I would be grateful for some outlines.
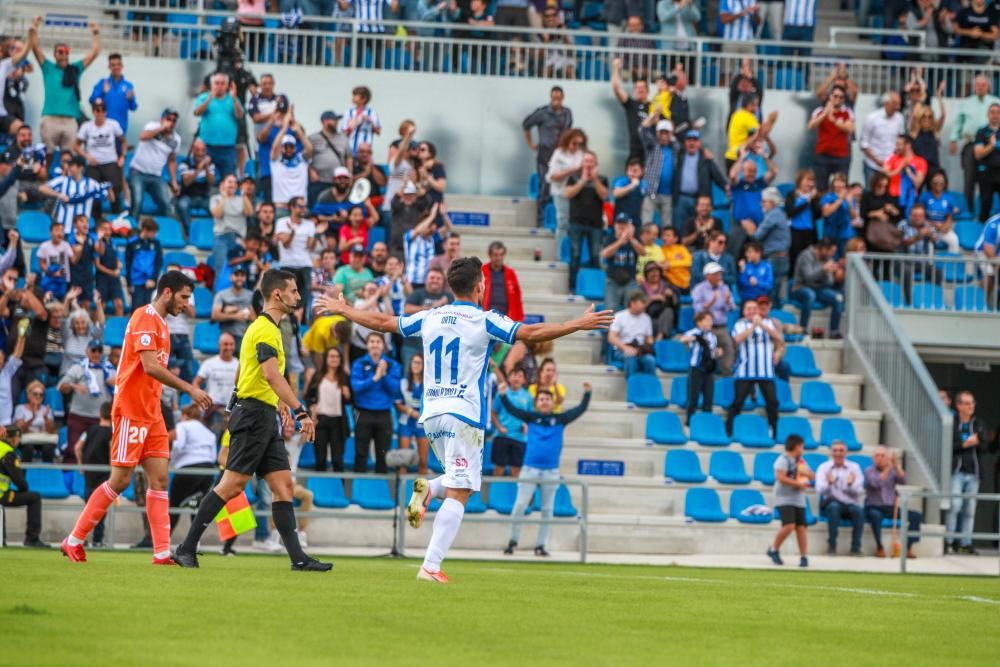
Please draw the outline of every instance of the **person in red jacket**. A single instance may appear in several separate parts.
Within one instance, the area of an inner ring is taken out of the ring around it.
[[[524,314],[520,284],[515,271],[504,264],[506,253],[506,246],[501,241],[495,241],[490,244],[488,251],[490,262],[483,266],[483,271],[485,291],[483,301],[483,310],[494,310],[505,315],[515,321],[523,321]]]

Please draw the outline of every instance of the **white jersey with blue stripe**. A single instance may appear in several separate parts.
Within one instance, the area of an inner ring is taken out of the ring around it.
[[[784,24],[794,26],[815,26],[816,22],[815,12],[816,4],[816,0],[785,0]]]
[[[1000,213],[988,219],[983,228],[983,230],[974,247],[975,252],[979,253],[983,253],[985,245],[990,245],[996,251],[1000,240]]]
[[[768,332],[761,326],[755,326],[750,320],[742,319],[735,323],[732,333],[734,338],[748,329],[752,329],[752,333],[737,346],[737,357],[734,375],[736,379],[774,379],[774,344]]]
[[[399,332],[406,337],[419,336],[423,338],[424,369],[423,400],[420,423],[432,417],[449,414],[477,428],[485,429],[489,416],[489,398],[487,384],[490,351],[494,342],[513,344],[516,339],[516,333],[521,324],[493,311],[484,311],[473,303],[457,301],[451,304],[400,317],[398,321]]]

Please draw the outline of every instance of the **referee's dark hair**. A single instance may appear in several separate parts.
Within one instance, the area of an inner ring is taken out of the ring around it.
[[[453,293],[457,296],[466,296],[471,295],[477,283],[481,282],[483,278],[482,271],[482,264],[477,256],[459,258],[453,261],[447,273],[447,282]]]
[[[280,269],[272,269],[265,272],[261,280],[261,290],[265,302],[269,299],[274,290],[281,290],[286,288],[288,281],[295,281],[295,275],[288,271]]]
[[[195,281],[179,270],[168,270],[159,279],[157,285],[157,292],[161,293],[165,290],[169,289],[172,293],[177,293],[185,287],[187,287],[193,290],[195,286]]]

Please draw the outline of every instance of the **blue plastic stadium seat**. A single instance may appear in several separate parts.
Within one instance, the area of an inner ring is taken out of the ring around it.
[[[973,250],[983,230],[983,224],[977,221],[959,221],[954,223],[954,231],[958,237],[959,243],[962,249],[968,251]],[[964,196],[959,198],[964,202]]]
[[[821,465],[828,460],[828,457],[824,455],[815,453],[803,453],[803,459],[813,473],[816,473]]]
[[[733,377],[716,377],[714,381],[713,399],[714,405],[725,409],[729,408],[735,397],[735,386]],[[744,410],[752,410],[755,406],[754,393],[749,393],[744,402]]]
[[[316,458],[313,443],[310,442],[305,444],[301,449],[298,462],[299,467],[306,468],[314,468],[316,464]]]
[[[806,450],[813,450],[818,448],[818,442],[814,439],[810,422],[805,417],[797,416],[781,416],[778,421],[777,443],[783,445],[789,435],[796,434],[803,438]]]
[[[104,333],[104,343],[112,347],[122,347],[124,340],[124,335],[128,322],[128,317],[121,316],[119,317],[108,317],[105,324]]]
[[[904,304],[904,298],[902,288],[898,283],[887,281],[880,281],[879,286],[885,298],[891,307],[902,307]]]
[[[577,294],[587,299],[599,301],[604,299],[605,292],[606,278],[604,271],[600,269],[590,268],[581,268],[577,274],[575,290]]]
[[[687,347],[678,341],[663,339],[656,342],[654,347],[657,367],[663,372],[674,373],[686,373],[689,369],[689,355]]]
[[[677,330],[682,333],[688,331],[694,327],[694,316],[695,314],[693,306],[687,305],[681,307],[678,314],[678,322],[676,326]]]
[[[983,312],[987,310],[986,296],[984,291],[979,285],[964,285],[956,288],[954,294],[955,310]]]
[[[655,374],[635,373],[627,379],[627,401],[640,407],[653,408],[659,408],[666,407],[668,403],[664,396],[662,386]]]
[[[872,466],[873,465],[873,461],[872,457],[866,455],[856,454],[852,454],[847,457],[847,459],[854,462],[858,464],[863,471]]]
[[[837,403],[833,388],[830,384],[820,381],[809,381],[802,384],[800,396],[800,403],[802,407],[813,413],[828,414],[839,414],[843,408]]]
[[[721,417],[713,413],[698,412],[692,415],[689,426],[690,438],[703,446],[728,446],[731,440],[726,433],[725,425]]]
[[[195,257],[191,253],[184,251],[171,251],[163,253],[163,263],[164,267],[173,264],[186,268],[192,268],[196,267],[198,263]]]
[[[210,218],[195,218],[191,220],[190,236],[190,240],[193,245],[200,250],[204,250],[209,251],[213,250],[214,243],[213,220]]]
[[[510,515],[516,502],[517,490],[517,484],[512,482],[490,482],[488,492],[488,507],[497,512],[504,515]]]
[[[687,490],[685,497],[685,516],[700,522],[709,522],[716,523],[725,522],[728,518],[725,512],[723,512],[718,494],[714,489],[706,488],[692,488]]]
[[[528,190],[528,195],[532,200],[536,200],[539,198],[540,188],[540,179],[537,172],[533,172],[529,177]]]
[[[786,196],[796,188],[794,182],[784,182],[776,185],[776,186],[783,197],[788,197]]]
[[[193,294],[196,314],[196,318],[201,319],[207,319],[211,317],[211,313],[214,297],[213,293],[204,286],[199,285],[195,287]]]
[[[34,273],[37,275],[41,275],[41,268],[40,263],[38,259],[38,253],[39,247],[35,246],[37,247],[32,248],[30,253],[29,268],[30,272]]]
[[[697,455],[691,450],[678,449],[667,451],[665,463],[665,477],[677,482],[688,483],[704,483],[707,478],[702,469]]]
[[[368,248],[369,252],[376,243],[384,243],[386,239],[385,231],[385,227],[381,226],[376,226],[369,229]]]
[[[66,498],[70,495],[63,478],[63,474],[61,470],[52,468],[50,469],[29,469],[25,471],[28,484],[30,489],[38,493],[45,499],[61,499]]]
[[[558,217],[557,216],[557,212],[554,204],[550,202],[545,207],[543,210],[543,224],[544,228],[554,231],[556,229]],[[568,261],[568,246],[566,258],[560,261]]]
[[[369,510],[389,510],[395,506],[394,500],[391,495],[387,481],[382,479],[357,478],[352,480],[352,487],[351,502]]]
[[[754,458],[753,475],[753,479],[765,485],[772,485],[775,483],[774,466],[775,461],[780,455],[773,452],[760,452]]]
[[[730,494],[729,517],[742,523],[753,524],[763,524],[770,523],[773,519],[773,515],[770,513],[763,515],[745,515],[741,514],[746,508],[757,505],[767,505],[761,492],[753,489],[737,489]]]
[[[52,410],[55,416],[60,418],[65,415],[63,396],[57,387],[50,387],[45,390],[44,404],[49,406]]]
[[[195,325],[194,330],[193,344],[194,348],[205,354],[210,355],[218,354],[219,349],[218,344],[220,333],[219,325],[211,322],[201,322]]]
[[[737,485],[748,484],[752,481],[745,469],[742,456],[736,452],[728,451],[717,451],[712,454],[709,465],[709,475],[717,481],[723,484],[732,484]]]
[[[155,219],[160,228],[157,234],[157,236],[163,248],[167,250],[181,249],[185,248],[187,244],[184,238],[183,229],[179,221],[173,218],[162,216],[155,216]]]
[[[554,501],[553,511],[554,517],[575,517],[579,514],[572,502],[571,495],[568,488],[565,484],[561,484],[557,489]],[[532,509],[535,511],[541,511],[541,499],[540,488],[536,488],[532,503]]]
[[[314,502],[318,507],[329,508],[346,508],[350,503],[345,494],[342,479],[310,477],[307,482],[307,488],[314,493]]]
[[[913,285],[911,303],[912,307],[918,309],[926,309],[939,310],[944,308],[944,293],[942,288],[938,284],[918,282]]]
[[[935,266],[937,270],[943,273],[943,279],[945,283],[964,283],[973,279],[972,273],[966,271],[966,266],[965,262],[940,261],[936,261]],[[935,251],[935,257],[940,260],[951,258],[960,258],[960,254],[941,251]]]
[[[775,384],[777,397],[779,404],[779,411],[783,413],[795,413],[798,409],[798,404],[794,401],[789,383],[781,379],[776,379]]]
[[[670,394],[670,403],[685,408],[687,407],[688,395],[688,376],[678,376],[671,379]],[[699,406],[700,408],[702,398],[699,394]]]
[[[74,471],[70,490],[72,495],[82,498],[85,496],[86,490],[85,479],[82,473],[78,471]]]
[[[732,440],[739,443],[745,447],[754,448],[770,448],[774,446],[774,442],[769,425],[762,416],[753,414],[740,414],[734,419]]]
[[[955,191],[947,191],[950,201],[959,208],[959,213],[971,213],[968,207],[966,198],[963,192]]]
[[[681,445],[686,443],[688,439],[685,434],[678,415],[670,411],[658,411],[647,414],[645,438],[657,444],[676,445]]]
[[[834,440],[839,440],[845,443],[849,451],[860,451],[862,448],[862,443],[857,439],[855,430],[852,422],[848,419],[836,417],[831,417],[823,420],[821,427],[820,442],[825,446],[832,446]]]
[[[30,243],[41,243],[50,239],[50,226],[52,222],[51,218],[41,211],[35,210],[24,210],[19,213],[17,217],[17,229],[23,242]]]
[[[822,373],[820,369],[816,366],[815,358],[811,349],[801,345],[788,345],[784,358],[789,367],[789,374],[795,377],[820,377]]]

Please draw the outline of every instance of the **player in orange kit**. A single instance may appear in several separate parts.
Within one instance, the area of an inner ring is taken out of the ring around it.
[[[146,498],[146,510],[154,545],[153,565],[174,565],[170,555],[169,501],[167,492],[168,476],[169,440],[162,413],[160,399],[164,384],[191,395],[194,402],[205,408],[212,406],[212,399],[206,392],[189,384],[167,370],[170,348],[169,332],[164,317],[181,313],[192,298],[194,282],[180,271],[169,271],[159,278],[155,301],[133,312],[126,328],[112,409],[113,428],[110,457],[112,471],[109,479],[91,495],[72,532],[61,544],[62,553],[73,562],[87,562],[83,543],[88,535],[104,516],[108,508],[129,485],[135,466],[142,464],[149,482]]]

